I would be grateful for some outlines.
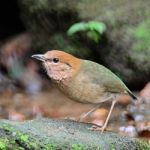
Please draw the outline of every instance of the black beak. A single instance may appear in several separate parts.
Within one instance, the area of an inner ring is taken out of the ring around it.
[[[45,59],[44,55],[40,54],[34,54],[36,55],[32,55],[31,57],[41,61],[44,61]]]

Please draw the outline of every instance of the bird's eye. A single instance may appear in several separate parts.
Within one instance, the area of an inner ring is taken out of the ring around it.
[[[59,59],[57,58],[53,58],[53,62],[56,63],[60,62],[59,61]]]

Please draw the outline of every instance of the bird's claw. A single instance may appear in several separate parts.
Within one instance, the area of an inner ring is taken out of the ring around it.
[[[102,134],[103,132],[106,128],[105,127],[101,127],[96,125],[94,125],[89,128],[88,129],[92,131],[101,131]]]

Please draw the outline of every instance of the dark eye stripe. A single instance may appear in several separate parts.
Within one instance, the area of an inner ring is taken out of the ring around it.
[[[45,61],[53,61],[50,59],[46,58]]]

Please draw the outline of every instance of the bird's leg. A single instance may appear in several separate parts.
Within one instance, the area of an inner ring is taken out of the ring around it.
[[[94,126],[91,128],[90,129],[92,130],[101,131],[102,134],[103,132],[107,126],[109,119],[113,110],[115,104],[117,100],[118,99],[113,99],[112,102],[110,110],[107,117],[103,126],[99,128],[100,127]]]
[[[110,110],[108,115],[103,126],[100,128],[101,132],[102,134],[103,132],[107,126],[109,119],[113,110],[115,104],[117,100],[115,98],[112,102]]]
[[[84,120],[82,119],[88,116],[92,113],[97,109],[99,108],[101,104],[97,104],[96,106],[89,111],[87,112],[80,116],[82,117],[79,118],[79,122],[80,121]],[[115,97],[111,96],[106,99],[103,101],[107,101],[114,98]]]
[[[80,116],[79,121],[80,121],[84,120],[82,119],[88,116],[92,113],[97,109],[99,108],[101,104],[99,104],[97,105],[89,111],[81,115],[81,118]]]

